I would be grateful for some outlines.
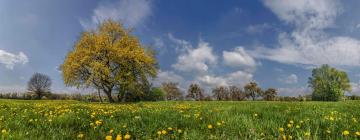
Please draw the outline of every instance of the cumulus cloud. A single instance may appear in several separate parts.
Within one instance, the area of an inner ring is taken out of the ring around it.
[[[22,52],[21,51],[18,55],[4,51],[5,50],[0,50],[0,63],[4,65],[5,65],[5,67],[9,69],[13,69],[15,65],[20,64],[24,64],[28,63],[28,57]]]
[[[233,50],[235,51],[223,51],[223,55],[224,63],[229,66],[232,67],[236,67],[247,68],[254,69],[256,66],[256,62],[253,57],[252,57],[247,53],[243,47],[237,47]]]
[[[115,3],[102,3],[100,4],[94,9],[93,14],[90,20],[80,20],[80,24],[86,29],[93,28],[100,23],[105,20],[110,19],[110,18],[114,20],[119,21],[126,25],[126,26],[133,27],[139,26],[141,24],[151,15],[152,11],[152,4],[151,0],[119,0]]]
[[[278,45],[274,48],[259,47],[251,52],[251,55],[257,58],[267,59],[283,63],[290,64],[313,65],[330,64],[336,66],[360,66],[360,41],[354,38],[343,36],[331,36],[325,32],[325,30],[334,26],[336,17],[342,13],[342,6],[337,0],[319,0],[315,1],[311,0],[296,1],[278,0],[267,0],[263,2],[278,18],[288,24],[293,26],[294,28],[291,32],[287,33],[285,32],[280,34],[278,39],[279,41]]]
[[[156,79],[155,79],[154,83],[156,86],[160,86],[162,84],[160,83],[167,82],[173,82],[180,83],[184,81],[183,77],[179,75],[172,71],[162,71],[160,70],[158,74]]]
[[[286,84],[294,84],[298,82],[298,79],[297,75],[293,74],[290,74],[290,75],[283,77],[281,77],[277,80],[279,81]]]
[[[210,65],[215,65],[217,62],[217,56],[213,53],[212,49],[213,48],[208,45],[210,44],[201,40],[200,40],[197,48],[188,48],[186,52],[179,55],[177,62],[177,63],[172,65],[173,68],[179,71],[190,72],[204,73],[208,72]]]
[[[169,33],[168,35],[168,39],[173,43],[174,43],[174,45],[176,52],[184,52],[193,48],[190,42],[187,41],[182,39],[176,38],[173,34]]]

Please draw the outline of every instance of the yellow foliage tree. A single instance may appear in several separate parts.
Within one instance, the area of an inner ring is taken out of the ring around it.
[[[114,91],[118,91],[118,97],[121,98],[126,94],[136,90],[139,85],[146,85],[149,83],[148,79],[156,77],[157,71],[157,60],[156,62],[154,51],[147,49],[141,45],[137,37],[131,35],[131,31],[123,28],[122,24],[109,20],[108,20],[101,23],[97,29],[83,32],[80,39],[75,44],[72,51],[68,53],[63,64],[61,66],[64,82],[67,86],[86,87],[93,87],[102,90],[107,96],[110,102],[114,102],[112,95]]]

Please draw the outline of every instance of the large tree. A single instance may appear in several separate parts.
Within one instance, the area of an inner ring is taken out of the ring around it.
[[[235,101],[240,101],[245,99],[246,98],[246,94],[244,93],[242,89],[236,86],[230,86],[229,89],[230,98]]]
[[[252,99],[253,100],[254,100],[262,94],[262,90],[259,86],[258,88],[258,84],[255,82],[251,82],[249,83],[246,85],[245,85],[244,89],[246,94],[248,98],[251,97]]]
[[[126,29],[120,24],[111,20],[108,20],[101,23],[97,29],[83,32],[79,40],[75,44],[72,50],[67,55],[64,62],[61,67],[64,82],[67,86],[86,87],[93,87],[97,89],[101,89],[107,96],[110,102],[114,102],[112,95],[115,90],[118,94],[118,99],[124,101],[127,95],[138,92],[142,89],[138,87],[148,87],[149,83],[148,78],[152,78],[156,76],[157,72],[157,63],[154,52],[142,46],[138,38],[132,35],[130,30]]]
[[[230,98],[229,95],[229,91],[227,87],[223,86],[219,86],[212,90],[213,95],[214,99],[215,97],[216,99],[221,101],[222,100],[228,100]]]
[[[312,98],[313,100],[330,101],[336,101],[340,100],[343,96],[345,91],[351,91],[351,87],[349,78],[348,77],[346,72],[338,70],[328,65],[322,65],[321,67],[313,69],[312,72],[312,77],[310,77],[308,82],[310,87],[313,89]]]
[[[190,98],[192,98],[196,100],[197,101],[203,100],[204,96],[204,92],[203,94],[204,90],[197,84],[194,83],[190,85],[188,91],[188,95],[185,97]]]
[[[268,88],[262,95],[263,99],[269,101],[270,101],[274,100],[277,94],[277,90],[273,88]]]
[[[33,75],[28,82],[28,90],[36,94],[38,99],[42,99],[40,98],[44,95],[43,94],[50,92],[50,89],[52,82],[49,76],[39,73],[38,73],[33,74]]]
[[[164,82],[161,87],[165,92],[166,96],[165,94],[166,100],[180,100],[182,98],[182,94],[178,86],[179,85],[178,83],[170,82]]]

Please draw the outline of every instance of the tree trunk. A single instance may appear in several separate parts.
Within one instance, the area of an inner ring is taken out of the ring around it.
[[[100,93],[100,89],[98,89],[98,95],[101,103],[103,103],[103,101]]]
[[[112,99],[111,90],[108,91],[104,90],[104,91],[107,96],[110,103],[114,103],[115,102],[113,98]]]

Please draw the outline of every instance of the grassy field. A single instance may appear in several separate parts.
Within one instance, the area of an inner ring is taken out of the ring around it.
[[[122,104],[110,104],[86,103],[75,101],[32,101],[0,100],[0,132],[1,139],[95,139],[114,139],[118,138],[127,139],[239,139],[355,139],[360,138],[360,126],[358,121],[360,118],[360,101],[333,102],[214,102],[165,102]]]

